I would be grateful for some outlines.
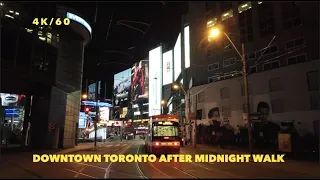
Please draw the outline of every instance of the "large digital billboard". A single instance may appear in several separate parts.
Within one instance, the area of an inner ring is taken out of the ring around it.
[[[162,85],[162,50],[161,46],[149,51],[149,77],[150,75],[149,82],[149,116],[157,115],[161,114],[161,105]]]
[[[137,63],[134,64],[132,68],[132,74],[131,92],[131,99],[133,104],[135,104],[140,101],[141,102],[148,102],[149,92],[149,61],[147,60],[142,60]]]
[[[173,51],[171,50],[169,51],[168,51],[164,53],[163,54],[163,84],[164,85],[172,83],[173,79]]]
[[[184,61],[185,68],[189,68],[190,66],[190,31],[189,26],[186,26],[184,29],[184,47],[185,59],[185,63]]]
[[[118,99],[123,99],[127,98],[130,91],[131,83],[131,68],[121,72],[114,75],[114,90],[113,88],[115,98]]]
[[[178,38],[174,47],[174,80],[176,81],[181,72],[181,34],[180,32]]]

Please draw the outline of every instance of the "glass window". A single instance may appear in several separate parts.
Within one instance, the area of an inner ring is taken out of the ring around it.
[[[178,136],[178,127],[176,126],[154,126],[153,129],[153,136]]]

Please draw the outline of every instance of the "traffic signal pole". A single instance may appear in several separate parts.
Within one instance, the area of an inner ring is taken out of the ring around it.
[[[94,146],[96,149],[97,143],[97,124],[99,119],[98,114],[98,87],[99,89],[98,85],[98,81],[96,81],[95,94],[95,98],[96,102],[95,111],[96,112],[95,116],[94,127],[95,134],[94,139]]]

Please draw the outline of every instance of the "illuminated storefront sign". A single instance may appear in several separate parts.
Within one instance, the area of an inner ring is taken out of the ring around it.
[[[67,18],[77,22],[84,26],[89,32],[90,34],[92,33],[92,29],[90,25],[82,18],[72,13],[68,12],[67,13]]]

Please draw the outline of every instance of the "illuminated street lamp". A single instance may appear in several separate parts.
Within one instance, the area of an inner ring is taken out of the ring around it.
[[[83,94],[82,97],[83,99],[87,99],[88,98],[87,94]]]
[[[165,105],[166,103],[165,99],[164,101],[163,99],[161,102],[161,105]]]
[[[227,38],[233,47],[239,55],[241,57],[243,65],[243,69],[244,85],[245,92],[246,106],[247,113],[248,129],[249,148],[250,153],[252,154],[253,149],[252,148],[252,136],[251,123],[250,114],[249,97],[249,93],[248,84],[246,67],[247,67],[245,56],[244,43],[242,43],[242,53],[239,51],[230,38],[224,31],[223,33]],[[216,28],[212,28],[214,29],[211,29],[208,36],[211,38],[215,38],[216,37],[220,34],[220,30]]]

